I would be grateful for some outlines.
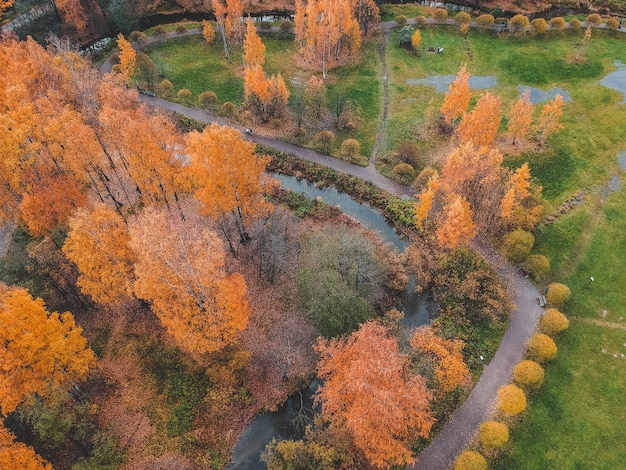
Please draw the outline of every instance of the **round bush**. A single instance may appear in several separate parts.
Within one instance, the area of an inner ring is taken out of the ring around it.
[[[456,460],[453,469],[456,470],[487,470],[487,462],[485,458],[479,453],[475,451],[467,450],[459,455]]]
[[[540,254],[533,254],[528,257],[524,263],[525,269],[531,273],[536,279],[541,280],[546,278],[550,271],[550,263],[549,259],[545,256]]]
[[[427,166],[420,172],[416,179],[414,184],[416,188],[425,188],[427,185],[429,180],[434,177],[439,176],[437,171],[434,167]]]
[[[407,24],[407,20],[406,16],[400,15],[399,15],[395,17],[395,22],[396,20],[397,25],[401,26],[405,26]]]
[[[185,26],[181,25],[178,25],[175,30],[177,34],[181,35],[185,33],[186,33],[187,30]]]
[[[190,90],[186,89],[182,89],[177,92],[177,98],[182,101],[187,102],[191,99],[192,94]]]
[[[530,24],[529,20],[527,16],[521,14],[517,14],[511,18],[508,22],[508,27],[515,32],[516,31],[524,30]]]
[[[573,18],[569,21],[569,25],[571,29],[576,30],[581,28],[581,22],[577,18]]]
[[[165,97],[169,96],[172,93],[173,89],[173,85],[170,80],[164,79],[157,85],[156,90],[157,94],[160,96]]]
[[[211,91],[207,91],[200,94],[198,98],[198,103],[201,107],[208,108],[213,106],[217,104],[218,98],[215,92]]]
[[[477,18],[477,22],[480,27],[488,27],[494,24],[495,20],[492,14],[482,14]]]
[[[335,140],[335,135],[332,131],[328,130],[324,130],[317,133],[314,138],[314,144],[317,149],[321,152],[329,154],[331,150]]]
[[[399,160],[404,163],[407,163],[413,166],[420,166],[420,150],[418,146],[415,142],[407,140],[400,143],[396,149],[396,154]]]
[[[445,22],[448,18],[448,12],[446,9],[442,8],[436,8],[433,13],[433,16],[436,21],[436,22],[441,23]]]
[[[497,392],[498,400],[498,406],[506,415],[513,416],[518,414],[525,410],[527,406],[526,396],[523,390],[515,385],[511,384],[507,384],[500,387]]]
[[[500,449],[509,441],[509,429],[507,425],[503,423],[495,421],[486,421],[481,424],[479,434],[479,440],[484,447],[495,449]]]
[[[360,154],[360,144],[357,140],[353,139],[347,139],[342,142],[341,146],[340,153],[343,157],[350,159],[358,157]]]
[[[165,27],[160,25],[154,28],[153,32],[155,36],[161,37],[167,34],[167,31]]]
[[[549,21],[550,29],[559,31],[563,31],[565,29],[566,25],[566,24],[565,20],[561,17],[554,17]]]
[[[553,339],[546,335],[541,333],[535,333],[530,339],[527,346],[527,355],[533,360],[539,363],[544,363],[554,358],[557,353],[557,347]]]
[[[424,26],[426,23],[426,19],[424,16],[420,15],[419,15],[415,17],[415,22],[413,23],[417,26]]]
[[[221,113],[226,116],[231,117],[235,115],[236,113],[236,109],[237,109],[235,104],[231,102],[227,102],[223,103],[220,109]]]
[[[547,29],[547,24],[545,19],[543,18],[536,18],[532,20],[531,25],[531,29],[533,33],[534,34],[539,35],[545,33]]]
[[[546,299],[549,306],[554,307],[559,307],[565,303],[570,297],[571,293],[570,289],[566,285],[559,283],[553,283],[548,286],[548,291],[546,295]]]
[[[542,333],[553,337],[569,328],[569,319],[562,313],[554,308],[548,308],[540,320],[539,329]]]
[[[587,24],[590,24],[594,26],[598,26],[602,23],[602,19],[600,15],[595,13],[587,16],[586,19]]]
[[[520,387],[526,390],[538,389],[543,384],[545,373],[543,367],[539,364],[530,360],[522,360],[513,368],[513,378],[515,383]]]
[[[503,250],[505,257],[513,263],[521,263],[527,258],[534,244],[535,239],[532,234],[521,229],[518,229],[503,236]]]
[[[463,11],[461,11],[455,16],[455,20],[460,24],[469,23],[471,22],[471,17],[467,12]]]
[[[265,21],[263,21],[258,24],[260,30],[267,31],[271,30],[272,26],[273,26],[271,22]]]
[[[306,136],[307,134],[307,129],[305,128],[300,127],[295,130],[294,135],[297,138],[302,138]]]
[[[294,29],[295,25],[292,21],[287,20],[282,22],[279,27],[280,31],[284,33],[287,33]]]
[[[415,172],[414,168],[410,165],[406,163],[400,163],[393,168],[393,173],[394,177],[403,184],[409,184],[414,181],[415,177]]]
[[[619,25],[619,21],[615,18],[611,17],[612,18],[608,18],[605,23],[607,28],[611,30],[615,30],[617,29]]]

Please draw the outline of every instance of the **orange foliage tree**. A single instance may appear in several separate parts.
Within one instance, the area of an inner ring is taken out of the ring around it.
[[[237,341],[237,334],[248,325],[249,307],[246,298],[246,282],[239,273],[227,274],[225,270],[225,256],[222,242],[214,232],[202,226],[202,221],[188,217],[183,221],[174,218],[165,210],[150,206],[130,226],[131,240],[130,244],[137,255],[135,292],[137,296],[151,303],[152,309],[169,332],[184,349],[202,354],[218,351]]]
[[[541,187],[532,186],[530,179],[530,172],[528,163],[524,163],[521,167],[516,170],[509,180],[508,185],[508,189],[501,202],[501,213],[502,217],[517,228],[528,229],[532,229],[539,221],[543,211],[543,207],[539,202],[541,199]]]
[[[470,75],[464,63],[460,69],[454,82],[450,86],[448,91],[445,95],[441,110],[441,111],[447,123],[453,123],[466,112],[471,96],[469,86],[469,79]]]
[[[92,351],[86,347],[86,341],[82,334],[82,329],[76,326],[71,312],[61,314],[47,310],[42,299],[33,299],[26,289],[0,285],[0,341],[3,346],[2,365],[0,372],[0,412],[4,415],[11,412],[31,394],[36,393],[44,397],[49,396],[56,388],[84,379],[96,360]]]
[[[364,35],[368,34],[370,27],[380,22],[380,11],[377,4],[374,0],[351,0],[351,9],[362,30]]]
[[[117,43],[119,51],[120,66],[122,79],[124,83],[128,84],[135,74],[137,66],[136,53],[129,41],[128,42],[120,32],[117,38]]]
[[[427,187],[421,193],[417,195],[418,202],[417,200],[415,207],[415,223],[418,228],[422,228],[425,221],[431,211],[434,202],[438,192],[440,184],[438,175],[434,174],[427,182]]]
[[[359,50],[361,43],[361,33],[358,21],[353,17],[351,9],[350,2],[339,2],[332,0],[308,0],[306,7],[300,2],[296,3],[295,23],[296,33],[296,42],[304,46],[300,50],[301,55],[310,63],[321,68],[323,77],[326,78],[328,69],[338,63],[341,57]],[[301,13],[304,8],[306,13]]]
[[[371,322],[363,325],[349,337],[328,341],[320,339],[316,348],[321,357],[318,367],[319,376],[325,381],[317,392],[316,401],[321,402],[323,414],[339,416],[345,419],[346,426],[354,437],[354,441],[373,465],[386,468],[392,465],[404,465],[414,460],[407,443],[408,438],[427,437],[435,420],[428,407],[432,394],[426,387],[424,377],[409,373],[409,357],[400,352],[397,339],[389,336],[388,331],[379,323]]]
[[[463,342],[459,340],[448,340],[436,335],[430,326],[422,326],[417,328],[410,339],[411,348],[419,353],[426,354],[431,360],[435,378],[443,393],[449,392],[458,386],[465,387],[469,386],[471,382],[471,375],[463,359],[461,352],[464,346]]]
[[[265,173],[265,168],[270,158],[254,154],[255,145],[245,140],[237,130],[229,127],[213,124],[204,129],[203,133],[193,132],[187,136],[187,152],[190,157],[189,171],[196,188],[195,198],[202,202],[202,212],[215,219],[230,213],[234,214],[241,240],[249,240],[247,229],[252,219],[269,213],[273,207],[264,199],[264,192],[270,190],[275,183]]]
[[[226,0],[226,14],[227,14],[225,22],[226,35],[230,38],[237,44],[241,44],[243,35],[242,34],[242,26],[241,22],[243,15],[243,9],[241,0]]]
[[[135,257],[129,246],[130,235],[124,221],[113,209],[101,204],[90,210],[79,210],[69,223],[70,230],[62,249],[68,258],[77,266],[80,273],[77,283],[84,293],[88,294],[97,302],[103,304],[113,304],[118,303],[132,296],[134,279],[133,268]]]
[[[35,453],[33,449],[22,443],[15,441],[15,436],[0,422],[0,468],[4,469],[37,470],[52,470],[52,466]]]
[[[87,14],[80,0],[54,0],[57,9],[64,23],[76,29],[77,32],[81,35],[87,32],[88,21]]]
[[[9,8],[13,6],[15,0],[0,0],[0,19],[1,19],[4,12],[5,11]]]
[[[216,18],[216,22],[218,30],[222,38],[223,46],[226,58],[230,60],[230,55],[229,48],[227,40],[226,21],[226,9],[220,0],[212,0],[212,7],[214,14]]]
[[[447,195],[447,202],[444,208],[440,223],[437,229],[437,239],[440,245],[447,248],[452,249],[462,246],[467,246],[469,242],[476,234],[476,229],[469,203],[463,197],[456,193],[452,192]]]
[[[246,33],[243,45],[243,61],[244,65],[249,67],[258,65],[259,66],[263,66],[265,62],[265,52],[266,48],[259,36],[252,20],[249,16],[246,22]]]
[[[207,44],[212,45],[215,39],[215,33],[214,29],[212,25],[209,21],[205,20],[203,20],[202,25],[202,34]]]
[[[550,135],[563,127],[559,120],[562,114],[563,99],[559,93],[554,99],[543,106],[539,119],[538,126],[538,131],[543,142]]]
[[[530,101],[530,90],[526,89],[517,101],[511,104],[507,129],[508,136],[512,138],[513,144],[516,144],[516,139],[526,137],[530,129],[532,122],[534,106]]]
[[[470,141],[475,147],[488,147],[492,145],[496,137],[501,120],[500,109],[500,98],[486,92],[478,101],[475,108],[469,113],[464,115],[462,120],[457,129],[457,134],[462,144]]]

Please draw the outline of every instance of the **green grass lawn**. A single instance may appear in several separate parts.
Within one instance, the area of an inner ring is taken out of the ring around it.
[[[623,99],[622,94],[599,85],[598,80],[614,69],[614,60],[626,61],[626,37],[596,30],[584,50],[585,61],[578,64],[573,63],[582,31],[547,35],[541,38],[513,38],[509,36],[498,37],[472,29],[466,43],[455,27],[429,27],[422,28],[422,41],[417,55],[396,46],[397,35],[392,34],[387,56],[390,72],[390,116],[381,154],[390,154],[402,140],[420,138],[419,131],[424,121],[426,108],[431,100],[436,111],[440,109],[444,93],[436,93],[433,87],[407,84],[407,80],[435,75],[456,74],[461,64],[466,63],[471,75],[495,76],[498,84],[491,92],[502,97],[502,112],[506,113],[511,102],[519,96],[518,85],[529,85],[541,88],[562,87],[571,95],[573,101],[564,105],[563,130],[550,138],[550,151],[510,159],[509,165],[516,166],[523,161],[529,161],[532,174],[543,187],[550,208],[583,188],[606,183],[608,171],[615,165],[615,155],[626,146],[626,106],[615,105]],[[433,152],[432,143],[420,141],[426,155]],[[426,52],[428,47],[444,47],[444,54],[437,54]],[[485,91],[473,90],[474,101]]]
[[[626,329],[626,257],[623,250],[626,245],[626,194],[622,191],[610,195],[602,206],[582,208],[561,219],[538,235],[537,249],[556,261],[556,277],[572,256],[574,267],[572,273],[562,280],[572,289],[572,297],[563,310],[571,318],[571,326],[557,342],[559,350],[557,358],[546,370],[546,382],[541,390],[530,399],[528,408],[518,426],[513,428],[509,446],[494,468],[501,469],[610,469],[623,468],[626,449],[626,367],[626,330],[615,327],[615,323]],[[577,246],[578,252],[571,250]]]
[[[239,105],[243,102],[242,53],[241,48],[231,48],[231,61],[225,59],[221,43],[217,40],[209,47],[200,35],[165,41],[151,46],[148,52],[166,78],[173,83],[175,92],[184,88],[188,89],[192,92],[191,103],[196,103],[200,93],[211,90],[216,93],[220,104],[229,101]],[[330,71],[327,81],[328,102],[332,103],[336,96],[343,96],[355,102],[362,110],[361,126],[353,130],[336,132],[338,146],[344,139],[351,138],[357,139],[361,144],[361,153],[366,156],[371,153],[377,130],[382,109],[382,89],[378,51],[378,42],[364,44],[356,64],[335,68]],[[266,63],[264,69],[268,75],[281,73],[288,87],[293,89],[295,78],[305,81],[315,71],[299,69],[296,60],[296,46],[293,40],[262,37],[266,49]]]

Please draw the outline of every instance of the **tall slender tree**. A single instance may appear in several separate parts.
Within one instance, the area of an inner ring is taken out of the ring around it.
[[[470,75],[464,63],[460,69],[455,80],[450,86],[448,91],[445,95],[441,110],[441,111],[447,123],[453,123],[466,112],[471,96],[469,86],[469,79]]]

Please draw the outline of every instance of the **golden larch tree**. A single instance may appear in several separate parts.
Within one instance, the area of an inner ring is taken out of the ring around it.
[[[237,333],[246,328],[249,316],[249,307],[246,298],[246,282],[239,273],[227,274],[225,268],[225,256],[222,242],[214,232],[203,226],[202,220],[188,217],[183,221],[173,217],[163,208],[149,207],[130,225],[131,246],[137,255],[135,292],[138,297],[149,302],[153,310],[167,330],[185,350],[202,354],[216,352],[237,341]]]
[[[487,91],[478,101],[474,109],[469,113],[464,115],[462,120],[457,129],[457,134],[462,144],[470,142],[477,148],[491,146],[495,140],[501,120],[500,107],[500,97],[496,97]]]
[[[230,60],[230,55],[229,48],[227,40],[226,23],[226,9],[220,0],[212,0],[212,8],[216,19],[216,23],[217,27],[222,39],[225,57]]]
[[[453,123],[466,112],[467,108],[468,108],[471,96],[469,85],[469,81],[470,75],[464,63],[460,69],[454,82],[450,84],[448,92],[446,92],[442,106],[441,111],[447,123]]]
[[[14,436],[0,421],[0,468],[8,470],[14,469],[17,470],[53,470],[53,467],[39,456],[33,449],[25,444],[16,441]]]
[[[202,33],[203,37],[208,45],[214,44],[213,43],[215,39],[215,31],[212,24],[208,21],[203,19],[202,24]]]
[[[244,66],[263,66],[265,62],[265,52],[266,48],[258,34],[254,23],[250,17],[246,21],[246,33],[243,45],[243,60]]]
[[[539,119],[538,126],[538,131],[543,142],[548,136],[562,128],[564,126],[559,122],[563,112],[562,108],[563,104],[563,97],[558,93],[554,99],[543,106]]]
[[[415,30],[411,38],[411,44],[414,50],[417,50],[421,42],[422,36],[421,37],[421,32],[419,30]]]
[[[530,129],[532,122],[534,110],[534,106],[530,101],[530,90],[526,89],[517,101],[511,104],[507,129],[507,135],[512,138],[512,142],[515,146],[516,139],[526,137]]]
[[[437,231],[437,239],[440,245],[450,249],[454,249],[460,246],[466,247],[471,239],[476,235],[476,227],[473,221],[472,213],[469,202],[461,196],[455,193],[451,193],[447,195],[447,200]]]
[[[129,41],[128,42],[120,32],[117,38],[117,40],[122,79],[127,85],[134,76],[136,72],[137,66],[136,52],[133,48]]]
[[[516,228],[521,228],[527,230],[534,228],[539,221],[543,212],[543,207],[541,204],[541,187],[531,185],[531,177],[528,163],[524,163],[521,167],[517,169],[508,181],[507,190],[501,202],[501,216],[509,223]]]
[[[458,386],[467,387],[471,384],[471,375],[468,368],[463,359],[461,352],[464,346],[463,342],[459,340],[449,340],[436,335],[431,326],[421,326],[416,329],[410,339],[410,344],[412,349],[417,352],[427,355],[431,361],[435,378],[443,393],[450,392]]]
[[[418,200],[415,206],[415,223],[418,228],[422,228],[425,221],[431,211],[434,201],[439,189],[439,178],[436,174],[428,180],[427,187],[417,197]]]
[[[84,378],[96,361],[92,350],[86,347],[86,341],[82,334],[82,329],[76,326],[71,312],[61,314],[47,310],[42,299],[33,299],[26,289],[2,285],[0,287],[0,342],[3,346],[2,365],[0,372],[0,413],[5,415],[15,410],[18,405],[34,393],[47,397],[61,386],[67,386]]]
[[[245,140],[239,131],[229,127],[213,124],[204,129],[203,133],[193,132],[187,135],[187,152],[190,157],[189,171],[196,188],[194,197],[202,202],[202,212],[215,219],[230,213],[234,214],[242,241],[249,239],[246,229],[254,218],[265,215],[271,211],[272,205],[265,200],[264,193],[272,188],[274,182],[265,173],[265,168],[271,158],[254,154],[255,145]]]
[[[230,38],[237,44],[241,45],[243,38],[243,30],[241,21],[243,17],[243,8],[241,0],[226,0],[226,22],[225,20],[226,35]]]
[[[374,466],[388,468],[393,465],[406,465],[414,460],[408,445],[409,440],[419,437],[427,437],[435,420],[429,408],[432,393],[427,389],[424,377],[410,373],[408,356],[400,352],[397,338],[390,335],[386,328],[374,321],[363,325],[349,337],[327,341],[320,338],[316,347],[320,355],[318,373],[323,382],[316,395],[316,401],[322,404],[322,414],[342,417],[352,435],[356,445]]]
[[[62,249],[65,254],[77,267],[79,271],[78,285],[84,293],[89,295],[98,303],[108,305],[119,303],[133,296],[134,268],[135,256],[129,245],[130,235],[123,219],[112,209],[102,204],[98,204],[91,210],[85,209],[79,210],[69,223],[69,232]]]

